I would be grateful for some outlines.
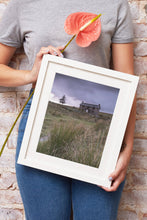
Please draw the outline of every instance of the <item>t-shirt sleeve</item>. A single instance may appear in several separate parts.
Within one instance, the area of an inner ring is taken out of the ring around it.
[[[130,8],[127,0],[121,0],[121,1],[117,10],[117,22],[116,26],[115,31],[112,38],[112,43],[126,43],[133,42],[134,36],[133,29],[132,16],[131,18]]]
[[[14,47],[18,48],[22,46],[22,41],[23,41],[20,30],[19,19],[19,15],[18,4],[17,0],[10,0],[10,1],[7,6],[7,7],[4,12],[4,13],[0,22],[0,43],[4,44],[5,45]]]

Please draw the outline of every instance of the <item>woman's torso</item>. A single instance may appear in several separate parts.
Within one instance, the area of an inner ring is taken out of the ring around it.
[[[111,53],[111,43],[125,43],[132,42],[133,36],[131,19],[127,0],[76,0],[72,1],[68,0],[60,1],[62,0],[34,0],[36,1],[28,0],[11,0],[4,16],[1,22],[0,29],[0,42],[9,46],[19,47],[23,45],[28,59],[27,66],[25,62],[25,68],[30,69],[32,68],[35,58],[41,47],[45,47],[51,45],[56,47],[65,45],[71,37],[64,32],[64,23],[68,15],[75,12],[88,12],[96,14],[102,13],[101,24],[102,30],[99,39],[86,48],[79,47],[74,40],[65,50],[64,55],[67,58],[77,60],[107,68],[109,68]]]
[[[19,12],[19,18],[21,30],[22,37],[24,37],[24,49],[27,56],[29,60],[29,67],[31,68],[34,62],[36,54],[40,49],[41,47],[45,47],[49,45],[58,46],[65,45],[71,37],[65,33],[64,28],[64,23],[68,15],[72,13],[80,11],[89,12],[97,14],[102,13],[101,19],[102,27],[102,31],[99,39],[91,44],[89,47],[83,48],[79,47],[74,40],[67,48],[64,54],[66,58],[73,59],[92,64],[97,65],[104,67],[109,68],[109,65],[111,53],[111,39],[113,35],[116,25],[117,21],[117,10],[116,6],[115,1],[111,0],[98,0],[73,1],[65,0],[63,1],[59,0],[53,1],[55,0],[37,0],[35,1],[30,0],[22,2],[21,9]]]

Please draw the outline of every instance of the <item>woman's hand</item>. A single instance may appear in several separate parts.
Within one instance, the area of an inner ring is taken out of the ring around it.
[[[125,178],[127,170],[128,165],[130,160],[133,148],[133,140],[135,124],[136,108],[136,97],[135,97],[131,111],[129,119],[126,130],[124,138],[124,143],[126,143],[126,145],[123,150],[120,154],[117,162],[116,167],[114,172],[110,174],[108,178],[112,181],[112,184],[110,188],[102,187],[105,190],[109,192],[116,191],[120,184]]]
[[[37,53],[35,61],[32,69],[28,75],[27,73],[27,77],[29,77],[28,81],[30,81],[34,86],[37,80],[41,64],[41,63],[43,56],[43,55],[48,54],[54,55],[57,56],[63,57],[63,53],[62,55],[61,50],[65,48],[60,46],[60,47],[47,46],[49,47],[42,47],[38,53]]]
[[[111,173],[109,177],[108,177],[111,182],[112,179],[112,184],[110,188],[102,187],[105,191],[109,192],[116,191],[119,186],[124,180],[126,175],[127,169],[129,163],[130,157],[130,155],[127,155],[125,151],[124,151],[120,153],[116,166],[115,171],[112,173]]]

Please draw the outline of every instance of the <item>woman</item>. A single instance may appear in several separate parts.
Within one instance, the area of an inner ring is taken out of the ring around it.
[[[66,50],[64,54],[65,58],[73,59],[107,68],[110,68],[110,61],[112,60],[114,70],[133,74],[133,34],[129,8],[127,0],[96,0],[74,1],[64,0],[64,2],[49,0],[35,1],[29,0],[25,1],[19,0],[11,0],[4,14],[0,27],[0,86],[13,87],[24,85],[31,83],[33,88],[35,87],[42,58],[44,54],[63,56],[61,52],[63,48],[58,45],[64,45],[70,38],[63,30],[65,20],[68,15],[74,12],[81,11],[89,12],[97,14],[102,13],[101,21],[102,27],[101,37],[86,48],[79,48],[74,41]],[[116,219],[118,206],[124,183],[127,167],[131,156],[133,144],[133,137],[135,122],[135,101],[130,116],[124,139],[125,146],[119,157],[115,171],[109,175],[109,179],[112,180],[112,185],[109,189],[91,184],[46,172],[16,164],[16,171],[17,179],[25,210],[26,220],[44,220],[48,219],[55,220],[64,219],[62,220],[70,219],[71,207],[72,206],[74,219],[94,220],[99,219],[113,220]],[[23,46],[28,59],[28,65],[25,70],[16,70],[7,66],[17,48]],[[16,154],[16,161],[18,156],[32,99],[30,100],[24,111],[20,124]]]

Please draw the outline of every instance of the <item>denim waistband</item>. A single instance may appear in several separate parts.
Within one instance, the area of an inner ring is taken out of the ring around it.
[[[31,94],[34,90],[34,88],[31,88],[29,93],[29,97]]]

